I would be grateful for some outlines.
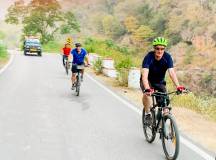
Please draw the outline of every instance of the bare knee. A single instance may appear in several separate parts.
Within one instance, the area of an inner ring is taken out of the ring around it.
[[[143,95],[143,99],[142,97],[143,105],[144,107],[146,112],[149,112],[150,110],[150,106],[151,108],[152,102],[151,97],[144,94]]]

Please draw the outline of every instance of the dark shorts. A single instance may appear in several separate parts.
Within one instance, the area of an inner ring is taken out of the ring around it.
[[[68,60],[68,56],[64,55],[63,56],[63,64],[64,62],[64,61]]]
[[[63,58],[68,59],[69,56],[65,55],[63,55]]]
[[[160,92],[166,92],[167,91],[166,88],[166,82],[164,81],[165,82],[157,83],[153,83],[149,82],[150,87],[154,89],[155,90],[159,91]],[[140,80],[140,87],[143,93],[144,93],[144,89],[145,90],[141,77]]]
[[[72,67],[71,69],[72,73],[77,73],[78,72],[77,65],[78,64],[74,64],[73,62]],[[84,65],[84,63],[80,64],[78,65]]]
[[[163,93],[167,92],[166,86],[166,82],[158,83],[151,83],[149,82],[150,87],[157,91],[161,92],[165,92]],[[164,102],[164,97],[156,97],[156,100],[159,105],[159,106],[163,106],[165,105]],[[145,88],[144,87],[141,79],[140,81],[140,87],[143,93],[144,93]],[[167,97],[166,101],[167,99],[167,104],[169,104],[169,97]]]

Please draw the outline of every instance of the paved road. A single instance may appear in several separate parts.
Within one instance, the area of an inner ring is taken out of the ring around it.
[[[162,146],[158,138],[156,142],[150,145],[145,142],[143,134],[140,115],[130,109],[92,81],[86,77],[82,86],[80,97],[76,97],[70,89],[70,85],[69,76],[66,75],[61,64],[61,57],[53,55],[44,55],[43,57],[25,56],[16,54],[13,62],[6,71],[0,75],[0,159],[3,160],[144,160],[161,160],[165,159],[162,149]],[[179,160],[205,160],[182,144],[180,153]]]

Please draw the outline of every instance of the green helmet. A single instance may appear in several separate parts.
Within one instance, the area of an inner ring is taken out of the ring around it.
[[[168,43],[166,39],[162,37],[158,37],[154,39],[153,42],[153,46],[161,45],[166,47]]]

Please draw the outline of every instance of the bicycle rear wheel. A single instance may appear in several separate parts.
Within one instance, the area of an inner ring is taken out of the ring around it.
[[[145,115],[146,117],[145,113],[145,109],[143,109],[142,118],[143,129],[146,140],[148,143],[152,143],[155,139],[156,135],[156,128],[155,130],[156,123],[155,114],[154,110],[151,110],[151,115],[152,119],[151,124],[147,124],[145,121]]]
[[[163,125],[162,142],[163,149],[167,159],[170,160],[176,160],[178,156],[179,152],[180,145],[179,134],[178,130],[177,125],[172,115],[168,114],[169,115],[164,116]]]
[[[66,73],[68,76],[69,65],[67,60],[65,64]]]

